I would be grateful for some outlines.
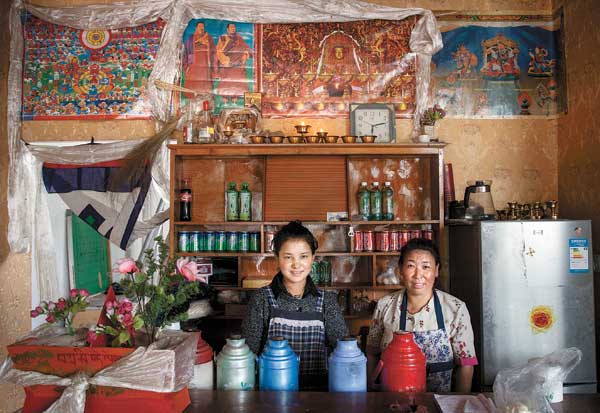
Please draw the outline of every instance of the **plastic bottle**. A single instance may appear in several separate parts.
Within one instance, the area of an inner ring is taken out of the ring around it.
[[[239,208],[239,194],[237,190],[236,191],[236,186],[235,182],[230,182],[229,187],[226,192],[226,217],[227,221],[237,221],[240,219]]]
[[[211,115],[209,101],[205,100],[202,107],[202,112],[198,115],[196,124],[197,124],[196,130],[198,135],[198,143],[214,143],[214,127]]]
[[[180,215],[179,217],[180,221],[191,221],[191,217],[192,213],[191,210],[192,196],[192,192],[190,184],[190,180],[188,178],[184,178],[183,181],[182,186],[179,192],[180,194]]]
[[[370,192],[370,220],[378,221],[382,219],[382,194],[379,188],[379,182],[372,182],[372,188]]]
[[[382,216],[383,220],[390,221],[394,221],[394,191],[389,181],[386,181],[383,188],[382,193]]]
[[[239,205],[240,203],[239,212],[239,221],[251,221],[252,215],[252,194],[248,187],[248,183],[243,182],[241,188],[239,192]]]
[[[358,201],[358,211],[360,219],[364,220],[368,220],[370,216],[370,194],[368,189],[367,182],[361,182],[360,187],[357,193]]]

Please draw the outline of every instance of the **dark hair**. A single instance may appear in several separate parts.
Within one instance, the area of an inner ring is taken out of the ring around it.
[[[273,239],[273,248],[275,255],[279,255],[279,251],[284,243],[289,240],[302,240],[307,242],[310,247],[313,255],[318,247],[318,242],[314,236],[299,220],[295,220],[282,227],[275,235]]]
[[[418,250],[422,250],[427,251],[431,253],[435,260],[436,266],[440,265],[440,256],[439,251],[437,247],[433,241],[425,238],[414,238],[402,247],[400,254],[399,261],[399,265],[402,266],[407,256],[411,251]]]

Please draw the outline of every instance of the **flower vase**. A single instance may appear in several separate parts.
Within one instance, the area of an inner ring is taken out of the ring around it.
[[[423,134],[429,135],[431,140],[434,140],[435,138],[435,124],[424,124],[423,127]]]

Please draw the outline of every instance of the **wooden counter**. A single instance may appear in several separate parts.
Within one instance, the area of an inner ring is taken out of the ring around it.
[[[408,406],[406,397],[398,393],[336,393],[314,392],[276,392],[254,391],[249,392],[233,391],[209,391],[191,390],[190,395],[193,403],[185,411],[186,413],[207,412],[287,413],[314,413],[318,412],[331,413],[365,413],[388,412],[403,413],[409,411],[404,408]],[[551,405],[556,413],[594,413],[600,411],[600,394],[565,394],[563,402]],[[429,413],[436,413],[440,412],[435,403],[433,393],[427,393],[415,399],[417,404],[427,407]]]

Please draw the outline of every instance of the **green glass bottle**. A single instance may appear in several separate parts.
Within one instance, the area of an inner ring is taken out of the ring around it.
[[[378,221],[382,220],[382,194],[379,188],[379,182],[373,182],[371,191],[370,192],[370,220]]]
[[[248,187],[248,183],[243,182],[241,188],[239,192],[239,201],[240,205],[239,210],[239,221],[251,221],[252,215],[252,194]]]
[[[389,181],[386,181],[382,190],[382,216],[383,220],[390,221],[394,221],[394,191]]]
[[[370,194],[368,189],[367,182],[361,182],[360,187],[357,193],[358,201],[358,206],[360,219],[364,220],[368,220],[370,215]]]
[[[234,181],[229,183],[229,188],[226,192],[226,215],[227,221],[237,221],[240,219],[239,204],[239,194],[236,189],[236,185]]]

